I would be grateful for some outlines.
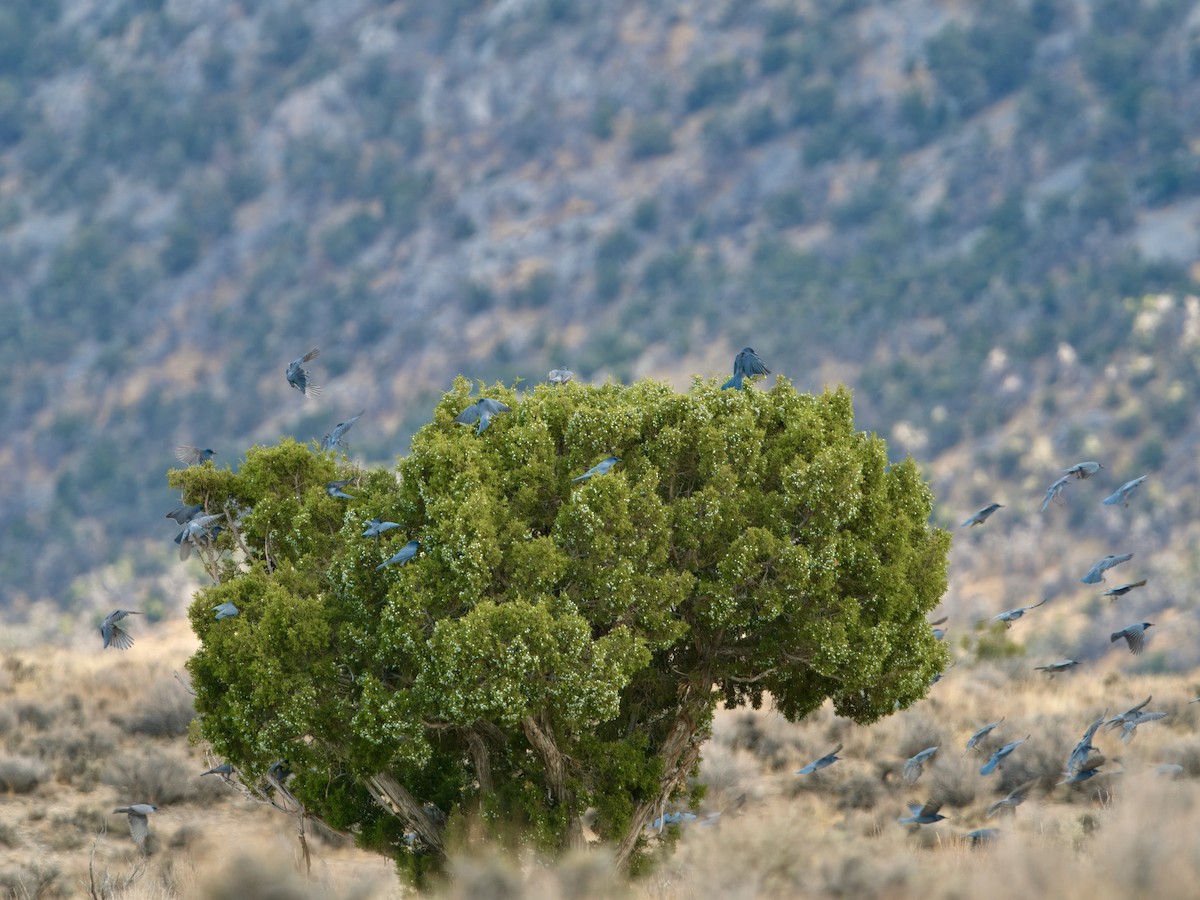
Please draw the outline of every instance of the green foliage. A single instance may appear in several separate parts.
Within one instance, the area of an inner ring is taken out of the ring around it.
[[[217,583],[200,591],[189,613],[202,645],[190,662],[202,737],[251,776],[283,758],[298,775],[293,788],[314,812],[342,829],[358,823],[364,845],[413,860],[361,783],[375,773],[390,773],[420,802],[433,802],[456,822],[478,814],[487,826],[544,847],[560,848],[583,809],[596,809],[595,830],[607,839],[636,838],[655,804],[682,789],[718,702],[760,704],[768,692],[787,719],[800,719],[831,698],[838,713],[866,724],[918,700],[947,659],[925,621],[944,591],[948,535],[928,525],[933,497],[911,460],[891,466],[880,438],[854,430],[849,393],[799,394],[782,378],[772,390],[725,391],[700,380],[684,395],[658,383],[540,386],[522,396],[498,384],[482,392],[513,407],[481,435],[452,421],[470,402],[471,384],[461,377],[414,438],[397,471],[345,471],[334,457],[290,441],[250,450],[239,472],[208,466],[170,472],[170,484],[210,510],[241,510],[239,525],[218,537]],[[610,453],[623,460],[611,473],[578,484],[570,480]],[[405,567],[378,566],[412,538],[420,541],[420,555]],[[378,516],[400,524],[378,541],[360,537],[367,519]],[[324,483],[354,477],[349,500],[329,498]],[[218,623],[210,608],[231,600],[242,614]]]

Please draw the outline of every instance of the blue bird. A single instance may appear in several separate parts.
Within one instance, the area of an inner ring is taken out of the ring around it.
[[[362,533],[361,537],[374,537],[378,541],[382,533],[389,530],[400,527],[398,523],[381,521],[379,518],[372,518],[367,523],[367,529]]]
[[[1035,670],[1045,671],[1052,677],[1056,674],[1068,671],[1079,665],[1079,661],[1072,659],[1063,659],[1047,664],[1035,667]]]
[[[186,524],[203,512],[204,508],[203,504],[197,504],[193,505],[182,505],[167,513],[165,517],[173,519],[181,526]]]
[[[211,608],[215,613],[215,619],[219,621],[225,618],[234,617],[240,614],[240,609],[232,602],[225,602]]]
[[[219,532],[216,523],[224,518],[223,513],[217,513],[195,517],[185,523],[175,541],[179,546],[179,557],[182,562],[189,559],[193,544],[210,543]]]
[[[1154,625],[1150,622],[1143,622],[1134,624],[1111,634],[1110,643],[1123,638],[1132,654],[1138,655],[1144,651],[1145,633],[1146,629]]]
[[[1024,802],[1030,789],[1037,783],[1038,779],[1032,779],[1014,789],[1003,798],[990,805],[985,814],[985,818],[990,818],[997,813],[1005,809],[1012,810]]]
[[[966,833],[961,836],[963,840],[969,842],[973,848],[987,845],[993,843],[999,836],[1001,830],[994,828],[981,828]]]
[[[1070,775],[1077,772],[1088,763],[1090,754],[1096,749],[1091,742],[1097,730],[1104,724],[1107,714],[1107,710],[1085,730],[1084,735],[1074,748],[1067,761],[1066,774]]]
[[[1072,771],[1061,773],[1066,777],[1057,784],[1074,784],[1086,781],[1099,774],[1109,774],[1099,772],[1100,766],[1104,764],[1105,760],[1104,756],[1096,756],[1085,761]]]
[[[1064,470],[1067,476],[1073,476],[1077,479],[1082,480],[1090,477],[1104,466],[1094,461],[1087,461],[1078,463],[1069,468]]]
[[[112,648],[124,650],[129,649],[134,643],[132,636],[117,624],[121,620],[132,614],[142,614],[137,611],[117,609],[105,617],[100,627],[100,632],[103,639],[103,648]]]
[[[1147,583],[1147,579],[1142,579],[1135,582],[1122,584],[1104,591],[1101,595],[1115,599],[1117,597],[1123,596],[1135,588],[1142,587]]]
[[[948,629],[937,627],[948,621],[948,616],[943,616],[943,617],[935,621],[929,623],[933,634],[936,640],[941,641],[944,639]]]
[[[392,564],[403,565],[415,558],[419,550],[419,541],[414,539],[410,541],[393,556],[374,568],[378,570]]]
[[[1046,603],[1048,598],[1046,598],[1036,604],[1030,606],[1018,608],[1006,611],[990,618],[993,621],[999,621],[1004,623],[1006,628],[1010,628],[1012,622],[1019,620],[1028,611],[1036,608]]]
[[[190,445],[182,445],[176,448],[175,453],[176,459],[180,462],[189,467],[201,464],[210,461],[217,452],[209,448],[202,448]]]
[[[354,479],[348,479],[346,480],[334,481],[326,484],[325,488],[327,493],[330,497],[342,499],[355,499],[355,496],[347,494],[341,489],[352,483]]]
[[[1114,493],[1102,501],[1103,505],[1113,505],[1120,503],[1125,506],[1128,506],[1130,496],[1145,480],[1147,476],[1144,475],[1140,477],[1127,482],[1119,487]]]
[[[125,807],[114,809],[114,814],[119,813],[127,814],[131,835],[137,845],[145,852],[146,844],[149,837],[148,816],[160,809],[157,805],[139,803]]]
[[[979,510],[963,522],[961,523],[960,527],[965,527],[981,525],[994,513],[999,509],[1004,507],[1002,504],[994,502]]]
[[[658,830],[666,825],[675,824],[680,824],[693,821],[697,819],[696,815],[689,812],[678,811],[664,814],[654,820],[646,826],[647,829]]]
[[[972,734],[966,744],[966,751],[970,751],[976,748],[979,743],[994,729],[1005,720],[1003,716],[1002,719],[988,724],[982,727]]]
[[[477,402],[472,404],[465,409],[453,420],[457,423],[470,425],[478,422],[476,434],[480,434],[489,427],[491,419],[498,414],[512,412],[511,408],[504,403],[488,398],[480,398]]]
[[[918,780],[923,771],[923,765],[931,759],[939,750],[939,746],[935,746],[924,749],[907,760],[902,775],[904,781],[911,784]]]
[[[321,447],[323,451],[329,451],[338,446],[345,446],[344,438],[348,432],[365,412],[363,409],[360,413],[345,421],[337,423],[331,432],[327,433],[322,441]]]
[[[574,478],[573,477],[572,482],[576,482],[588,480],[594,476],[600,476],[605,474],[616,464],[623,460],[615,456],[609,456],[579,476]]]
[[[1119,555],[1109,555],[1096,562],[1081,581],[1087,584],[1095,584],[1103,581],[1105,572],[1114,567],[1128,561],[1134,557],[1133,552]]]
[[[932,802],[922,805],[911,801],[908,805],[911,814],[906,817],[901,817],[897,821],[904,824],[915,824],[919,825],[932,824],[947,818],[938,813],[941,804]]]
[[[1061,495],[1063,490],[1069,482],[1071,476],[1065,475],[1054,482],[1047,491],[1045,499],[1041,508],[1041,512],[1045,512],[1049,504],[1053,501],[1062,502]]]
[[[737,354],[733,366],[733,376],[722,385],[722,390],[731,388],[742,391],[744,378],[762,375],[769,375],[770,371],[752,348],[746,347]]]
[[[796,770],[795,774],[812,774],[831,765],[840,759],[836,754],[841,751],[843,746],[840,742],[831,752],[806,765],[799,770]]]
[[[292,361],[288,366],[286,372],[286,378],[289,384],[298,390],[306,397],[313,397],[321,394],[321,388],[309,381],[310,372],[303,368],[303,364],[310,361],[318,356],[321,351],[315,347],[305,355]]]
[[[198,777],[203,777],[208,775],[217,774],[223,777],[230,776],[233,772],[233,765],[227,762],[209,769]]]
[[[551,370],[548,374],[548,380],[557,385],[564,385],[570,382],[574,377],[574,372],[564,367],[560,367]]]
[[[1003,746],[996,750],[980,770],[980,775],[988,775],[996,769],[1008,755],[1012,753],[1016,748],[1029,739],[1029,735],[1027,738],[1012,742]]]

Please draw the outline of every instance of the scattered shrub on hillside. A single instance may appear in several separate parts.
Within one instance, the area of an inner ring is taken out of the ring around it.
[[[48,779],[50,772],[48,767],[39,760],[28,757],[0,755],[0,790],[20,794],[31,792]]]

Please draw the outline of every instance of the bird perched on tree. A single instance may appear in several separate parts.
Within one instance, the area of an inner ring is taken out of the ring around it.
[[[1101,595],[1115,599],[1117,597],[1123,596],[1130,591],[1136,588],[1143,586],[1147,583],[1146,578],[1138,581],[1130,583],[1126,583],[1104,591]]]
[[[389,530],[400,527],[398,523],[387,521],[382,521],[378,518],[372,518],[367,523],[367,529],[362,533],[361,537],[374,537],[378,541],[382,533]]]
[[[183,528],[175,540],[179,547],[179,557],[181,561],[186,561],[190,556],[192,545],[209,542],[216,536],[217,522],[225,517],[222,513],[217,513],[195,517],[184,524]]]
[[[987,506],[983,507],[963,522],[961,523],[960,527],[967,527],[981,525],[994,513],[999,509],[1004,507],[1002,504],[992,502]]]
[[[1122,485],[1112,494],[1102,501],[1103,505],[1115,505],[1120,502],[1123,506],[1128,506],[1130,497],[1137,488],[1145,481],[1147,476],[1145,475],[1127,482]]]
[[[1006,628],[1011,627],[1011,623],[1018,620],[1028,611],[1039,607],[1045,603],[1048,597],[1036,604],[1030,606],[1018,608],[1006,611],[990,618],[993,621],[999,621],[1005,623]]]
[[[320,352],[319,347],[315,347],[305,355],[292,361],[288,366],[286,372],[286,378],[289,384],[298,390],[306,397],[313,397],[321,394],[321,388],[310,382],[310,372],[303,368],[303,364],[308,362],[317,357]]]
[[[321,447],[323,451],[329,451],[338,446],[345,446],[344,438],[348,432],[366,411],[361,409],[360,413],[345,421],[337,423],[331,432],[327,433],[322,441]]]
[[[911,814],[906,817],[901,817],[897,821],[903,824],[915,824],[919,825],[932,824],[947,818],[938,813],[941,804],[929,802],[923,805],[915,802],[911,802],[907,804]]]
[[[419,550],[419,541],[414,539],[410,541],[393,556],[374,568],[378,570],[390,565],[403,565],[415,558]]]
[[[1061,495],[1063,490],[1069,482],[1071,476],[1067,475],[1060,478],[1053,483],[1047,491],[1045,499],[1040,511],[1044,512],[1050,503],[1054,501],[1062,502]]]
[[[1029,738],[1027,735],[1027,738],[1012,742],[1003,746],[996,750],[980,770],[980,775],[986,775],[990,774],[1002,763],[1004,759]]]
[[[134,804],[130,806],[114,809],[114,814],[119,813],[127,814],[131,834],[136,844],[144,851],[149,834],[148,821],[148,816],[160,808],[150,804]]]
[[[237,616],[240,612],[239,608],[232,602],[225,602],[211,608],[215,613],[215,619],[219,621],[223,619]]]
[[[923,771],[924,764],[930,760],[939,751],[939,746],[932,746],[919,752],[907,760],[902,775],[904,781],[911,784],[918,780]]]
[[[342,499],[355,499],[355,497],[344,492],[342,488],[352,483],[355,479],[346,479],[327,483],[325,487],[327,493],[330,497]]]
[[[976,748],[981,741],[991,733],[991,731],[1004,721],[1004,716],[1002,719],[988,724],[975,731],[968,740],[966,744],[966,751],[968,752]]]
[[[570,382],[574,377],[574,372],[564,367],[551,369],[548,375],[548,380],[557,385],[564,385]]]
[[[454,420],[456,423],[469,425],[478,422],[476,434],[480,434],[490,426],[491,419],[498,414],[512,412],[511,408],[504,403],[488,398],[480,398],[479,400],[465,408]]]
[[[1044,665],[1035,667],[1035,670],[1039,670],[1047,672],[1052,677],[1056,674],[1071,670],[1079,664],[1078,660],[1070,659],[1063,659]]]
[[[1076,464],[1065,470],[1066,475],[1073,476],[1079,480],[1087,479],[1104,467],[1096,461],[1084,461]]]
[[[941,618],[929,623],[933,634],[936,640],[941,641],[944,639],[948,629],[937,627],[948,621],[948,616],[944,616]]]
[[[1025,800],[1030,789],[1037,783],[1037,778],[1026,782],[1013,790],[1003,798],[990,805],[985,814],[985,818],[990,818],[997,813],[1003,810],[1013,810]]]
[[[100,631],[103,641],[103,648],[112,647],[116,649],[125,650],[129,649],[134,643],[132,636],[117,623],[132,614],[142,614],[138,611],[118,609],[107,615],[100,626]]]
[[[1115,642],[1120,639],[1124,638],[1131,653],[1137,656],[1143,652],[1145,640],[1145,631],[1155,623],[1143,622],[1134,624],[1111,634],[1109,642]]]
[[[1081,580],[1083,583],[1092,584],[1099,583],[1104,580],[1104,573],[1114,567],[1128,561],[1134,557],[1133,552],[1119,555],[1109,555],[1096,562],[1088,572]]]
[[[210,461],[216,452],[210,448],[202,448],[190,445],[181,445],[175,449],[175,456],[178,461],[189,467]]]
[[[812,774],[831,765],[840,759],[836,754],[841,751],[843,746],[840,742],[832,751],[796,771],[795,774]]]
[[[572,482],[576,482],[588,480],[594,476],[600,476],[605,474],[616,464],[623,460],[615,456],[609,456],[591,468],[581,475],[572,479]]]
[[[182,505],[171,511],[166,514],[166,518],[174,519],[180,526],[184,525],[202,513],[204,509],[204,504],[196,504],[194,505]]]
[[[744,378],[771,374],[769,370],[751,347],[745,347],[737,354],[733,366],[733,376],[722,385],[722,390],[732,388],[742,391]]]

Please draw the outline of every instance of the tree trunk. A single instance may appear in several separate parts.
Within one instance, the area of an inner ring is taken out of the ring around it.
[[[705,721],[712,703],[711,692],[712,684],[709,680],[707,684],[694,684],[684,691],[683,705],[664,741],[658,754],[663,764],[663,772],[657,794],[643,801],[636,807],[626,832],[618,845],[614,863],[619,870],[627,868],[644,829],[656,811],[662,808],[673,791],[685,781],[689,772],[699,759],[701,743],[696,739],[700,727],[699,723]]]
[[[368,777],[364,783],[367,789],[384,808],[410,825],[422,841],[443,858],[446,854],[442,834],[442,822],[435,821],[426,811],[424,807],[390,774],[384,772]]]
[[[574,800],[567,788],[567,769],[565,756],[561,753],[548,729],[543,729],[533,716],[526,716],[522,723],[527,738],[542,760],[546,770],[547,783],[551,796],[557,804],[566,809],[568,820],[566,843],[567,849],[579,849],[585,846],[581,821],[574,807]]]

